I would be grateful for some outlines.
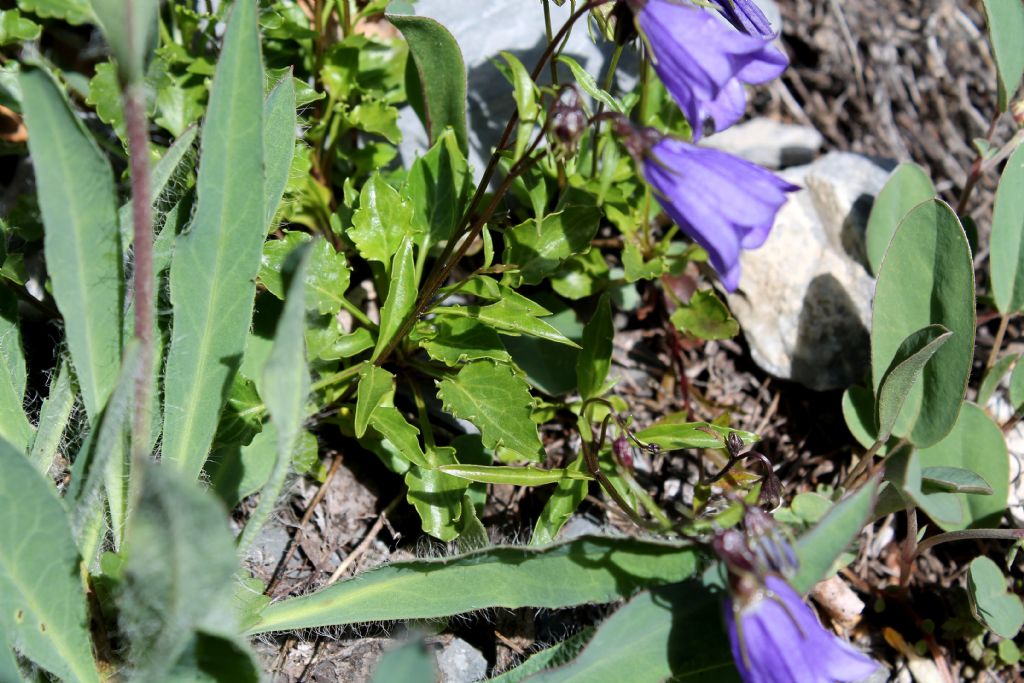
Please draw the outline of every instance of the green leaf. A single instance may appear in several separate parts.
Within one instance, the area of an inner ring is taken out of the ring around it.
[[[557,61],[562,63],[569,67],[578,85],[593,99],[603,104],[612,112],[625,113],[623,107],[608,93],[599,87],[592,76],[575,60],[565,54],[561,54],[557,57]]]
[[[407,501],[414,506],[421,519],[421,527],[423,531],[445,542],[453,540],[460,534],[459,521],[462,515],[462,502],[468,486],[466,481],[443,472],[438,466],[455,462],[455,449],[448,447],[428,449],[425,456],[430,465],[429,470],[413,464],[405,475],[405,482],[408,489]]]
[[[545,545],[554,541],[559,531],[575,512],[588,493],[588,481],[584,479],[568,478],[559,481],[543,509],[534,527],[530,542],[531,546]],[[577,472],[583,472],[583,458],[579,457],[568,465],[567,469]]]
[[[560,607],[589,603],[603,603],[626,596],[641,588],[684,580],[696,571],[698,554],[690,545],[625,538],[586,537],[544,548],[501,546],[447,558],[399,563],[369,571],[306,596],[280,601],[269,606],[245,635],[278,631],[383,620],[437,618],[490,607]]]
[[[463,479],[471,481],[492,484],[505,484],[521,486],[537,486],[569,480],[591,480],[590,475],[583,473],[577,469],[566,468],[558,469],[541,469],[531,465],[527,466],[513,466],[505,465],[499,466],[454,464],[452,465],[441,465],[438,469],[442,472]]]
[[[22,16],[16,8],[11,10],[0,10],[0,46],[15,44],[29,40],[34,40],[39,37],[42,28],[33,21]]]
[[[338,251],[325,239],[314,239],[308,233],[297,231],[287,231],[283,239],[267,241],[264,245],[259,277],[264,286],[277,298],[284,299],[284,289],[281,277],[281,268],[288,254],[299,245],[313,242],[306,278],[306,296],[307,306],[322,315],[334,315],[343,307],[343,294],[349,287],[350,273],[344,254]]]
[[[244,554],[255,539],[265,521],[269,518],[283,490],[298,442],[305,413],[306,400],[311,390],[304,343],[305,287],[310,248],[306,246],[293,252],[283,268],[287,294],[284,306],[276,327],[273,346],[262,372],[266,407],[277,432],[277,456],[268,481],[262,490],[259,503],[246,525],[238,541],[239,552]]]
[[[887,248],[898,226],[905,216],[916,206],[935,197],[937,193],[927,172],[919,166],[910,162],[904,162],[894,170],[874,201],[866,229],[865,237],[868,262],[873,273],[878,273]]]
[[[442,25],[430,18],[409,16],[388,15],[388,19],[402,33],[409,45],[410,57],[407,67],[406,87],[409,94],[409,102],[424,124],[432,144],[439,139],[446,127],[451,127],[463,154],[468,153],[468,141],[466,124],[467,74],[461,51],[453,36]]]
[[[694,581],[641,593],[602,623],[591,640],[574,661],[531,677],[531,683],[618,683],[622,681],[686,681],[695,680],[720,682],[737,680],[736,671],[725,633],[721,627],[720,600]]]
[[[261,680],[260,668],[251,651],[239,639],[198,632],[190,642],[172,670],[163,681],[170,683],[257,683]]]
[[[479,428],[485,447],[492,449],[503,459],[523,459],[540,461],[544,454],[536,425],[531,418],[533,402],[527,383],[516,375],[509,366],[482,361],[469,364],[463,367],[455,378],[442,380],[438,385],[438,396],[443,402],[443,409],[461,419],[468,420]]]
[[[969,568],[967,587],[973,614],[979,622],[1002,638],[1014,639],[1024,624],[1024,605],[1019,597],[1007,590],[1006,579],[996,563],[983,555],[972,560]]]
[[[363,186],[360,194],[359,207],[355,212],[352,219],[353,225],[347,232],[348,237],[352,240],[363,259],[384,263],[386,267],[391,264],[393,255],[397,252],[405,238],[415,235],[420,226],[416,225],[413,220],[413,207],[409,200],[405,199],[376,172]]]
[[[1020,357],[1020,353],[1012,353],[1002,357],[989,368],[985,372],[976,399],[977,404],[983,406],[987,404],[1002,379],[1006,374],[1010,368]]]
[[[122,94],[118,79],[117,66],[111,62],[102,62],[95,67],[94,75],[89,82],[89,88],[86,102],[93,107],[101,121],[113,127],[118,135],[123,141],[125,137],[125,121],[122,100]],[[126,216],[129,220],[130,225],[130,202],[127,215],[121,215],[122,226]]]
[[[872,480],[835,505],[816,525],[798,540],[795,549],[799,562],[799,568],[797,574],[790,583],[799,593],[806,594],[819,581],[826,578],[831,572],[836,561],[869,521],[878,493],[878,480]]]
[[[214,449],[239,445],[247,445],[263,428],[263,421],[266,412],[264,402],[258,392],[253,380],[239,372],[234,375],[229,393],[221,412],[213,444]]]
[[[600,395],[610,367],[613,347],[614,330],[608,294],[604,294],[600,299],[591,319],[584,328],[581,351],[578,356],[576,367],[577,382],[580,395],[583,400]]]
[[[532,655],[526,661],[512,669],[498,676],[487,679],[488,683],[520,683],[528,679],[532,675],[549,668],[560,666],[567,663],[579,653],[593,635],[594,627],[588,627],[552,646]]]
[[[902,495],[904,509],[909,502],[915,505],[943,529],[958,529],[964,526],[964,507],[958,495],[940,491],[928,493],[924,490],[920,451],[905,449],[897,452],[887,461],[885,473],[886,477]]]
[[[561,210],[546,216],[539,221],[530,219],[505,232],[505,243],[504,262],[518,266],[520,272],[514,277],[527,284],[539,284],[547,276],[557,271],[561,264],[571,256],[588,250],[600,224],[600,211],[596,206],[583,204],[566,204]]]
[[[396,408],[384,406],[374,411],[371,417],[371,427],[392,445],[399,454],[409,462],[421,468],[430,469],[431,465],[423,451],[419,441],[419,430],[408,422],[405,418]]]
[[[211,493],[195,486],[192,476],[185,476],[175,469],[161,465],[147,464],[142,474],[142,490],[130,520],[125,542],[125,578],[119,602],[121,627],[130,638],[131,660],[138,680],[162,680],[188,648],[197,629],[221,635],[231,635],[236,627],[233,608],[233,576],[237,568],[233,541],[225,510]]]
[[[891,434],[897,419],[911,391],[919,380],[927,363],[944,344],[949,340],[953,333],[942,325],[931,325],[909,335],[898,348],[889,368],[883,377],[878,391],[877,406],[878,440],[887,440]]]
[[[365,363],[360,371],[354,422],[356,438],[362,438],[369,426],[371,418],[378,407],[384,405],[393,406],[392,400],[395,389],[395,378],[391,373],[370,363]]]
[[[471,361],[486,359],[506,363],[512,358],[505,349],[499,336],[494,330],[477,319],[456,317],[452,318],[439,317],[428,322],[421,323],[414,331],[412,337],[427,353],[432,359],[442,362],[451,367],[459,366]]]
[[[93,13],[88,0],[17,0],[18,7],[23,11],[31,12],[42,18],[58,18],[75,25],[91,22],[95,20]]]
[[[90,0],[93,11],[103,31],[119,69],[120,77],[123,83],[141,83],[145,74],[146,61],[158,43],[158,27],[159,0]]]
[[[1024,6],[1014,0],[984,0],[988,28],[999,73],[999,111],[1006,111],[1010,100],[1017,90],[1024,72]]]
[[[67,342],[87,413],[91,419],[97,418],[115,384],[120,363],[124,286],[112,171],[104,155],[72,111],[61,89],[50,74],[38,68],[24,68],[20,74],[25,119],[29,133],[29,148],[36,174],[39,202],[45,226],[45,254],[55,300],[64,320]]]
[[[403,644],[398,648],[385,652],[374,671],[371,683],[434,683],[437,679],[436,660],[420,641]]]
[[[431,311],[439,316],[446,315],[465,317],[475,319],[503,334],[513,336],[524,335],[557,343],[579,349],[577,344],[546,322],[537,318],[513,300],[505,298],[486,306],[446,306],[435,308]]]
[[[198,174],[196,212],[189,232],[177,238],[170,276],[171,303],[174,313],[172,339],[166,365],[163,461],[194,477],[200,473],[214,435],[217,416],[244,351],[251,320],[265,224],[262,193],[251,189],[264,187],[263,144],[252,144],[263,139],[263,76],[254,0],[234,2],[223,49],[214,79],[202,137],[201,159]]]
[[[29,456],[30,460],[41,473],[45,474],[49,469],[57,452],[70,419],[76,396],[71,380],[71,371],[66,359],[61,358],[58,369],[49,389],[49,394],[43,402],[40,412],[39,421]]]
[[[965,234],[953,211],[944,203],[934,200],[917,206],[898,227],[880,268],[875,293],[871,339],[873,388],[877,392],[902,343],[910,334],[930,325],[941,324],[954,334],[931,358],[905,402],[893,432],[897,436],[906,436],[917,446],[926,447],[936,443],[948,434],[956,422],[973,360],[975,325],[975,298],[973,261]]]
[[[506,62],[507,66],[495,61],[495,64],[513,84],[513,96],[516,106],[519,122],[515,147],[512,157],[513,162],[520,159],[533,137],[535,125],[539,122],[540,110],[537,103],[538,95],[537,88],[529,72],[518,58],[506,51],[501,51],[501,56]]]
[[[26,657],[60,678],[70,681],[100,681],[92,656],[85,596],[80,578],[78,551],[63,507],[51,483],[35,469],[25,456],[5,441],[0,440],[0,469],[4,474],[0,479],[0,539],[0,632],[5,632],[10,643]]]
[[[1011,374],[1010,379],[1009,394],[1011,403],[1016,411],[1024,407],[1024,363],[1019,362]]]
[[[5,287],[0,287],[0,437],[20,449],[26,449],[33,435],[33,429],[23,408],[27,377],[20,332],[17,300],[11,291]]]
[[[735,433],[746,446],[761,440],[759,436],[753,433],[729,428],[705,422],[686,423],[680,420],[685,420],[685,413],[677,413],[664,418],[655,424],[637,432],[636,437],[643,442],[655,444],[664,450],[673,450],[697,448],[705,448],[722,449],[726,448],[726,439],[730,433]]]
[[[712,289],[696,291],[687,304],[679,307],[670,317],[672,324],[682,333],[706,340],[731,339],[739,333],[739,323],[732,317],[728,308],[718,297]]]
[[[263,156],[265,169],[263,205],[268,228],[273,226],[273,221],[287,186],[295,150],[296,132],[297,123],[295,81],[290,75],[281,79],[267,97],[264,106]]]
[[[959,493],[982,495],[993,495],[993,489],[982,477],[967,469],[956,467],[927,467],[922,470],[922,484],[937,490]]]
[[[398,333],[405,318],[411,314],[415,305],[418,292],[417,272],[413,254],[414,246],[412,237],[406,237],[395,254],[392,264],[389,290],[380,315],[380,327],[377,342],[370,360],[375,362]]]
[[[991,263],[991,281],[992,293],[999,310],[1004,316],[1024,310],[1024,267],[1020,264],[1024,256],[1024,197],[1019,190],[1024,184],[1024,145],[1019,145],[1006,163],[997,190],[992,222],[990,259]]]
[[[211,487],[229,509],[233,509],[241,500],[261,489],[269,479],[276,459],[278,437],[276,428],[271,422],[246,445],[236,444],[214,450],[204,467],[209,476]]]
[[[423,226],[423,239],[419,247],[428,252],[431,246],[450,239],[463,215],[471,191],[472,179],[466,160],[451,129],[446,129],[430,150],[423,156],[416,159],[409,171],[402,194],[408,198],[413,210],[413,220]]]
[[[946,438],[931,447],[918,450],[921,466],[926,471],[936,467],[949,467],[970,470],[991,486],[993,494],[985,496],[958,494],[954,497],[963,511],[962,520],[957,522],[934,520],[945,530],[949,531],[962,529],[971,526],[985,526],[996,521],[1006,508],[1009,490],[1010,470],[1008,451],[999,426],[979,407],[973,404],[965,403],[955,426]]]

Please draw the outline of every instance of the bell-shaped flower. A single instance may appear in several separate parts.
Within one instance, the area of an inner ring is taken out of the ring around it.
[[[871,675],[879,666],[875,661],[823,628],[808,605],[803,602],[799,594],[780,577],[769,574],[762,585],[749,588],[747,595],[725,600],[724,615],[735,663],[744,683],[825,683],[861,681]]]
[[[767,239],[777,213],[786,200],[786,193],[800,189],[768,171],[747,161],[718,150],[700,147],[672,138],[665,137],[651,144],[641,156],[644,178],[653,188],[665,212],[685,233],[708,252],[710,262],[727,290],[734,291],[740,282],[740,250],[758,248]]]
[[[710,0],[711,4],[715,6],[722,15],[737,29],[747,34],[769,40],[773,40],[778,35],[772,28],[767,18],[758,6],[753,0]]]
[[[733,30],[706,10],[674,0],[629,0],[639,27],[651,52],[655,70],[668,91],[680,106],[691,125],[694,142],[700,138],[707,123],[715,131],[721,131],[737,122],[745,111],[746,101],[744,85],[765,83],[779,76],[788,64],[787,58],[766,39]]]

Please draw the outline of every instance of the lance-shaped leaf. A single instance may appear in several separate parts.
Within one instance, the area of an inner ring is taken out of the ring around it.
[[[261,192],[252,188],[263,188],[263,72],[254,0],[241,0],[233,5],[224,46],[216,71],[202,137],[201,157],[197,183],[197,208],[190,230],[178,238],[171,267],[170,286],[174,317],[172,339],[166,367],[163,460],[194,477],[199,474],[213,438],[220,409],[244,351],[251,320],[266,219]]]
[[[40,408],[39,421],[29,457],[38,470],[45,474],[49,469],[56,454],[73,409],[76,395],[72,385],[70,368],[65,358],[59,362],[58,370],[50,386],[49,394]]]
[[[569,468],[543,469],[532,466],[499,466],[454,464],[452,465],[442,465],[438,469],[444,473],[470,481],[493,484],[505,484],[521,486],[537,486],[569,480],[590,480],[591,476],[578,470]]]
[[[277,84],[267,97],[264,106],[264,133],[263,137],[265,174],[263,203],[267,227],[272,227],[272,221],[277,211],[287,185],[295,150],[295,134],[297,122],[295,80],[289,71]]]
[[[394,339],[406,317],[412,313],[418,293],[417,273],[413,256],[414,246],[412,237],[406,237],[395,254],[391,269],[391,278],[387,298],[381,311],[380,327],[378,340],[370,360],[375,361]]]
[[[918,382],[926,364],[943,344],[947,342],[953,333],[942,325],[931,325],[915,332],[906,338],[897,351],[889,368],[881,382],[876,403],[877,407],[878,440],[885,442],[891,434],[901,410],[915,384]]]
[[[20,333],[16,299],[9,289],[0,287],[0,437],[18,448],[26,448],[32,438],[32,427],[25,413],[23,405],[27,379],[25,362]]]
[[[587,603],[601,603],[625,597],[641,588],[679,582],[693,575],[697,567],[698,554],[690,545],[626,538],[610,538],[591,536],[544,548],[501,546],[448,558],[399,563],[372,570],[309,595],[278,602],[267,607],[246,634],[383,620],[437,618],[490,607],[562,607]]]
[[[4,473],[0,480],[0,629],[23,655],[51,673],[66,681],[100,681],[92,656],[85,596],[80,578],[78,550],[63,507],[51,483],[33,467],[26,457],[5,441],[0,440],[0,469]]]
[[[357,391],[357,397],[354,421],[356,438],[362,438],[369,426],[371,418],[379,406],[394,405],[391,401],[395,389],[394,385],[395,379],[391,373],[370,363],[366,363],[360,371],[360,378]]]
[[[584,328],[581,352],[578,357],[576,367],[577,382],[580,395],[584,400],[598,395],[605,382],[611,363],[614,332],[610,303],[607,295],[603,294],[591,319]]]
[[[512,459],[542,460],[543,450],[537,428],[531,417],[533,402],[527,383],[513,372],[510,366],[481,361],[465,365],[456,377],[443,380],[438,384],[438,396],[443,402],[444,409],[457,417],[470,421],[480,429],[484,445],[496,451],[500,457]]]
[[[36,173],[39,201],[45,227],[44,248],[55,300],[64,319],[67,342],[87,413],[91,419],[97,418],[115,384],[120,365],[124,291],[120,244],[112,172],[105,156],[73,112],[60,87],[49,73],[39,68],[23,68],[19,80],[22,90],[22,103],[29,134],[29,148]]]

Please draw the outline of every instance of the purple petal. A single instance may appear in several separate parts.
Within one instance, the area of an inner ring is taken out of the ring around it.
[[[767,18],[753,0],[710,0],[712,4],[716,6],[719,12],[735,27],[742,32],[768,40],[772,40],[778,35],[772,28]]]

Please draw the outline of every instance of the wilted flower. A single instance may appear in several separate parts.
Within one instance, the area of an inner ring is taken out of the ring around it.
[[[652,54],[655,69],[667,89],[682,109],[690,123],[695,141],[702,135],[705,122],[711,122],[714,130],[720,131],[737,122],[745,110],[746,100],[743,84],[760,84],[778,77],[788,65],[787,58],[763,38],[733,31],[718,20],[708,11],[673,0],[628,0]],[[722,8],[729,0],[722,0]]]
[[[711,4],[717,7],[720,13],[735,27],[742,32],[768,40],[773,40],[777,34],[772,28],[766,17],[753,0],[710,0]]]
[[[731,292],[738,286],[740,275],[739,250],[760,247],[767,238],[776,214],[786,200],[786,193],[800,189],[768,171],[742,159],[714,149],[699,147],[667,137],[653,144],[643,156],[643,174],[648,183],[653,187],[664,210],[678,226],[708,252],[710,263],[718,273],[725,288]]]
[[[878,669],[877,663],[822,627],[810,607],[803,602],[799,594],[780,577],[768,575],[762,585],[751,585],[734,599],[727,599],[724,608],[724,616],[737,669],[745,683],[823,683],[860,681]],[[740,581],[755,584],[753,577]]]

